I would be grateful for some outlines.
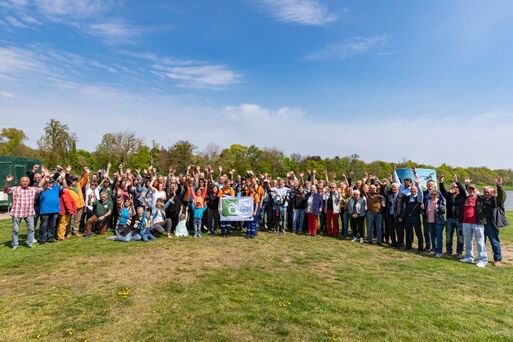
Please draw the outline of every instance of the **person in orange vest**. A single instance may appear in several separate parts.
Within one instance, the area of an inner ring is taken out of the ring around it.
[[[72,228],[72,232],[74,236],[80,236],[79,231],[80,220],[84,209],[85,205],[82,189],[88,181],[89,169],[86,167],[84,167],[84,173],[80,180],[74,175],[70,175],[71,170],[71,166],[68,166],[66,169],[69,187],[69,193],[73,198],[75,202],[76,206],[76,213],[72,217],[69,224],[70,224]],[[67,237],[69,239],[69,233]]]

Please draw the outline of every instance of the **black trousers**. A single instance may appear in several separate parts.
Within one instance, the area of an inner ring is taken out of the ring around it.
[[[410,216],[406,217],[405,221],[406,241],[406,248],[411,250],[413,239],[413,230],[415,230],[415,235],[417,236],[418,244],[418,249],[422,251],[423,245],[423,236],[420,215],[416,215],[414,216]]]
[[[353,233],[353,237],[356,238],[364,238],[364,229],[365,217],[359,217],[355,218],[351,217],[351,228]]]
[[[404,243],[404,221],[400,222],[398,218],[394,218],[394,215],[389,214],[387,220],[388,220],[390,236],[391,240],[391,245],[394,247],[403,247]]]

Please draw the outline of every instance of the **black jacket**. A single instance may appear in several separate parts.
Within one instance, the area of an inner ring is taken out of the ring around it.
[[[440,191],[446,200],[446,207],[447,219],[452,218],[456,218],[461,222],[463,219],[463,210],[466,197],[466,193],[465,189],[460,182],[456,182],[459,189],[459,194],[456,196],[446,190],[443,183],[439,183],[440,187]]]
[[[400,192],[399,191],[396,199],[394,204],[394,194],[390,188],[386,193],[386,205],[387,209],[386,213],[389,214],[389,210],[393,205],[394,209],[394,218],[397,219],[399,218],[404,219],[406,216],[406,200],[407,196]]]
[[[307,198],[306,193],[304,199],[298,192],[292,199],[291,201],[292,209],[306,209],[307,203]]]

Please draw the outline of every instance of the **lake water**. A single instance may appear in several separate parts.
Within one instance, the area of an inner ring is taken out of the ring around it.
[[[513,210],[513,191],[506,191],[507,195],[507,196],[505,204],[505,210]]]

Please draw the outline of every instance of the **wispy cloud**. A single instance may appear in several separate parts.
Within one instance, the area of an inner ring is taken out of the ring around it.
[[[305,58],[312,60],[317,59],[344,59],[351,58],[378,46],[382,46],[387,45],[390,37],[389,35],[378,35],[380,36],[368,37],[357,37],[345,40],[341,42],[326,45],[324,49],[309,55]]]
[[[9,92],[1,91],[0,92],[0,96],[8,98],[12,98],[16,96],[15,95]]]
[[[7,16],[5,20],[13,26],[21,28],[27,28],[29,27],[17,19],[11,16]]]
[[[151,72],[166,79],[170,79],[177,82],[177,86],[189,88],[204,88],[219,89],[229,85],[239,83],[243,81],[243,75],[231,70],[225,65],[203,61],[185,60],[168,57],[159,57],[150,53],[137,53],[125,51],[123,53],[134,57],[144,59],[152,62],[151,66]]]
[[[114,2],[107,0],[35,0],[34,4],[46,17],[56,21],[59,21],[71,18],[77,19],[82,18],[90,18],[106,12],[110,9]]]
[[[291,23],[303,25],[321,26],[334,21],[338,19],[336,15],[329,13],[328,9],[317,0],[259,0],[258,2],[264,10],[279,21],[287,23]]]

